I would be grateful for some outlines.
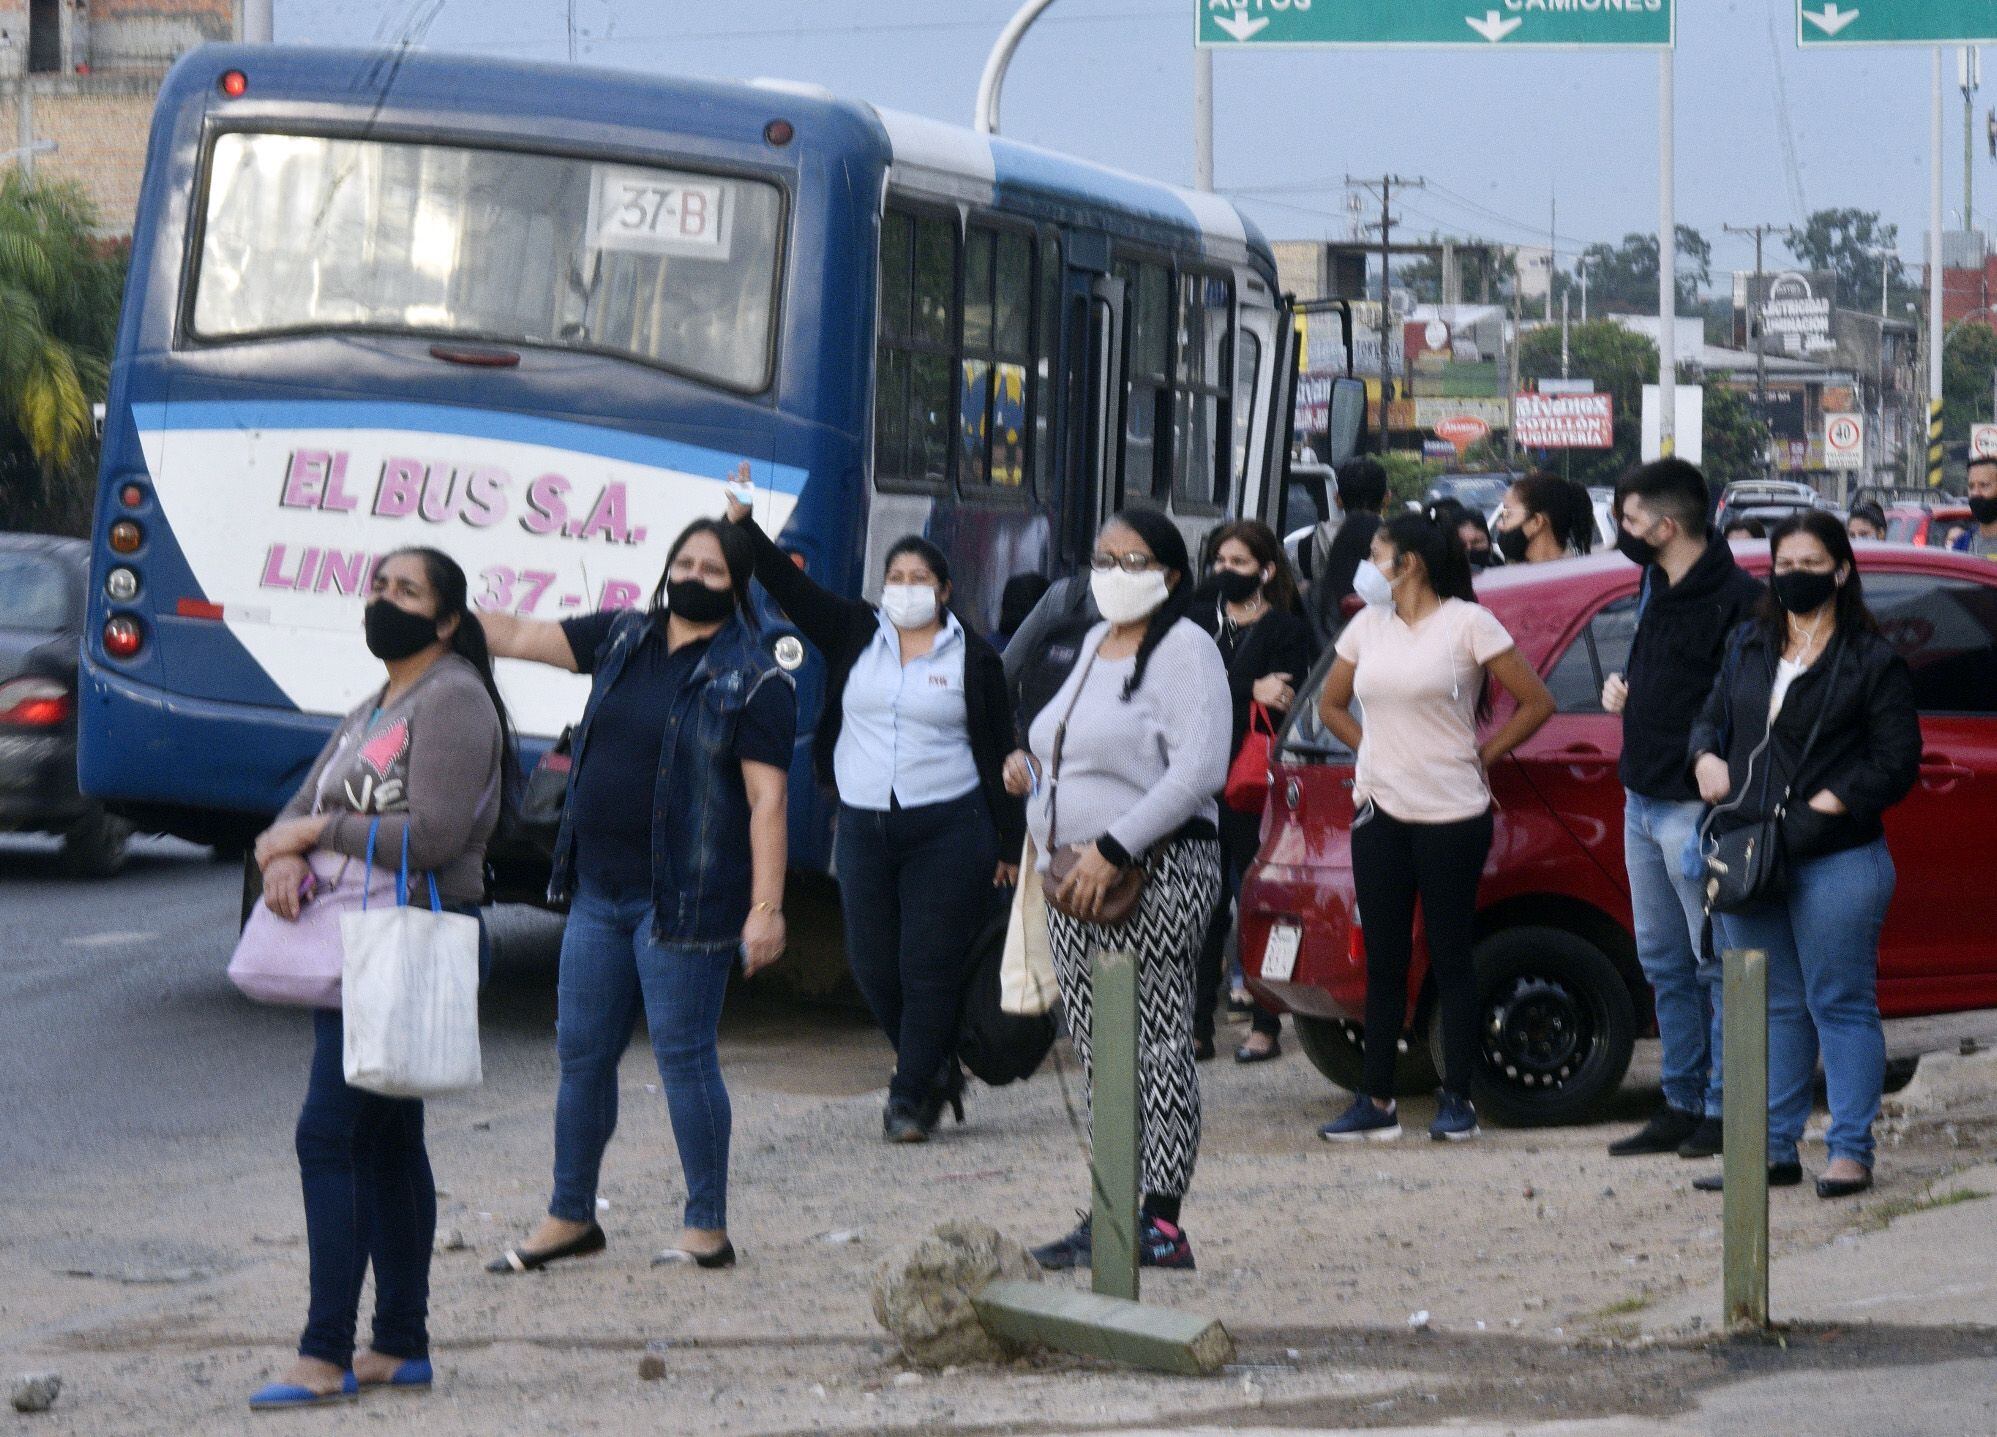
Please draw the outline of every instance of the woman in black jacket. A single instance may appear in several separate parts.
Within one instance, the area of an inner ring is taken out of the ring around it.
[[[1273,726],[1281,724],[1316,656],[1310,623],[1301,615],[1298,591],[1279,540],[1267,524],[1247,519],[1226,525],[1213,536],[1213,571],[1194,601],[1189,617],[1215,637],[1227,667],[1232,708],[1231,764],[1250,733],[1252,705],[1261,704]],[[1200,957],[1194,1014],[1195,1054],[1201,1061],[1213,1058],[1216,1013],[1231,906],[1259,843],[1261,806],[1241,812],[1221,803],[1219,821],[1226,892],[1211,921]],[[1252,1033],[1234,1055],[1238,1063],[1258,1063],[1281,1055],[1279,1014],[1257,1003],[1252,1006]]]
[[[1025,832],[1023,804],[1005,793],[1002,768],[1013,743],[1013,720],[999,654],[949,611],[950,573],[944,554],[918,535],[901,538],[889,550],[881,606],[844,598],[815,583],[775,545],[731,492],[728,516],[755,548],[755,577],[828,662],[827,688],[813,747],[818,778],[840,795],[834,862],[841,889],[848,959],[864,998],[897,1051],[897,1063],[883,1120],[884,1136],[891,1142],[925,1142],[947,1103],[962,1122],[962,1074],[955,1053],[961,1002],[996,889],[1014,884]]]
[[[1921,738],[1909,673],[1865,606],[1852,546],[1834,516],[1807,510],[1780,523],[1771,534],[1772,586],[1755,619],[1739,630],[1690,740],[1691,761],[1702,800],[1713,806],[1704,844],[1780,810],[1787,874],[1781,893],[1734,913],[1715,913],[1716,940],[1723,948],[1764,950],[1768,956],[1769,1086],[1769,1182],[1780,1186],[1801,1182],[1798,1145],[1811,1109],[1815,1068],[1821,1050],[1829,1102],[1828,1165],[1816,1185],[1820,1198],[1846,1196],[1872,1186],[1873,1126],[1882,1093],[1886,1053],[1876,995],[1878,940],[1896,880],[1880,816],[1907,794],[1918,774]],[[1694,1185],[1717,1190],[1717,1175]]]

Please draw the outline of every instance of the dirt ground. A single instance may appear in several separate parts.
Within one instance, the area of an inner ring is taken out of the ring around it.
[[[970,1092],[969,1121],[922,1147],[886,1148],[877,1135],[889,1055],[880,1038],[847,1017],[756,1007],[730,1015],[723,1053],[736,1108],[731,1227],[743,1264],[732,1273],[650,1268],[648,1257],[674,1234],[683,1193],[648,1048],[635,1045],[624,1063],[623,1126],[605,1164],[607,1254],[526,1277],[489,1277],[482,1263],[529,1227],[545,1202],[554,1078],[552,1046],[539,1080],[430,1106],[430,1146],[441,1190],[441,1239],[431,1295],[439,1388],[429,1399],[381,1398],[275,1423],[326,1432],[487,1433],[1065,1431],[1145,1424],[1406,1426],[1468,1415],[1532,1418],[1679,1411],[1701,1387],[1756,1370],[1755,1349],[1638,1336],[1644,1308],[1711,1279],[1720,1266],[1720,1200],[1689,1187],[1710,1165],[1665,1158],[1610,1160],[1603,1144],[1656,1100],[1632,1086],[1614,1123],[1566,1130],[1498,1130],[1461,1146],[1426,1141],[1427,1104],[1408,1102],[1409,1140],[1354,1149],[1323,1145],[1313,1132],[1342,1102],[1294,1047],[1275,1064],[1202,1068],[1207,1118],[1198,1179],[1184,1212],[1200,1271],[1145,1275],[1146,1299],[1221,1318],[1240,1341],[1240,1362],[1216,1380],[1163,1379],[1048,1358],[993,1371],[909,1372],[870,1315],[867,1280],[874,1265],[945,1218],[983,1219],[1031,1245],[1066,1230],[1086,1195],[1079,1072],[1069,1052],[1028,1084]],[[58,1407],[20,1430],[64,1434],[269,1431],[242,1398],[287,1361],[304,1308],[306,1254],[288,1133],[250,1133],[224,1151],[183,1152],[121,1182],[27,1213],[0,1209],[0,1376],[50,1367],[66,1382]],[[1775,1250],[1818,1244],[1900,1210],[1936,1178],[1970,1162],[1973,1136],[1959,1123],[1912,1126],[1882,1149],[1878,1189],[1856,1204],[1823,1204],[1805,1187],[1772,1195]],[[1989,1335],[1869,1330],[1794,1333],[1787,1358],[1848,1367],[1997,1355]],[[639,1379],[645,1354],[663,1357],[663,1378]]]

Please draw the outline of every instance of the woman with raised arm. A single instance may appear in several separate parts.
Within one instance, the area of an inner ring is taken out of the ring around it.
[[[557,1037],[561,1074],[555,1117],[554,1188],[547,1215],[525,1241],[488,1263],[488,1272],[519,1273],[605,1249],[596,1196],[601,1159],[618,1121],[617,1067],[641,1013],[648,1025],[687,1189],[682,1232],[653,1262],[725,1269],[737,1261],[726,1223],[731,1110],[717,1055],[718,1023],[732,965],[751,976],[779,958],[787,942],[782,908],[787,858],[787,776],[795,735],[794,687],[758,633],[748,590],[753,559],[742,536],[720,521],[702,518],[676,538],[648,608],[549,622],[493,614],[485,618],[495,653],[592,676],[592,689],[574,736],[569,787],[555,849],[550,898],[571,902],[560,958]]]

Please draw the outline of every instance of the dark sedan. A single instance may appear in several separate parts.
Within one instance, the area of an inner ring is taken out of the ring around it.
[[[81,541],[33,535],[0,534],[0,831],[42,832],[61,836],[65,865],[80,876],[108,876],[123,866],[130,827],[79,792],[77,781],[76,679],[88,578],[88,548]]]

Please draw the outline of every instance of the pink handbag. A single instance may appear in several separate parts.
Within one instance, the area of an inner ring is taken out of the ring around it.
[[[276,915],[259,897],[239,939],[228,968],[228,977],[249,999],[268,1004],[329,1009],[340,1009],[344,952],[341,921],[343,914],[360,912],[367,900],[394,903],[397,875],[333,852],[315,851],[307,857],[315,885],[296,922]]]

